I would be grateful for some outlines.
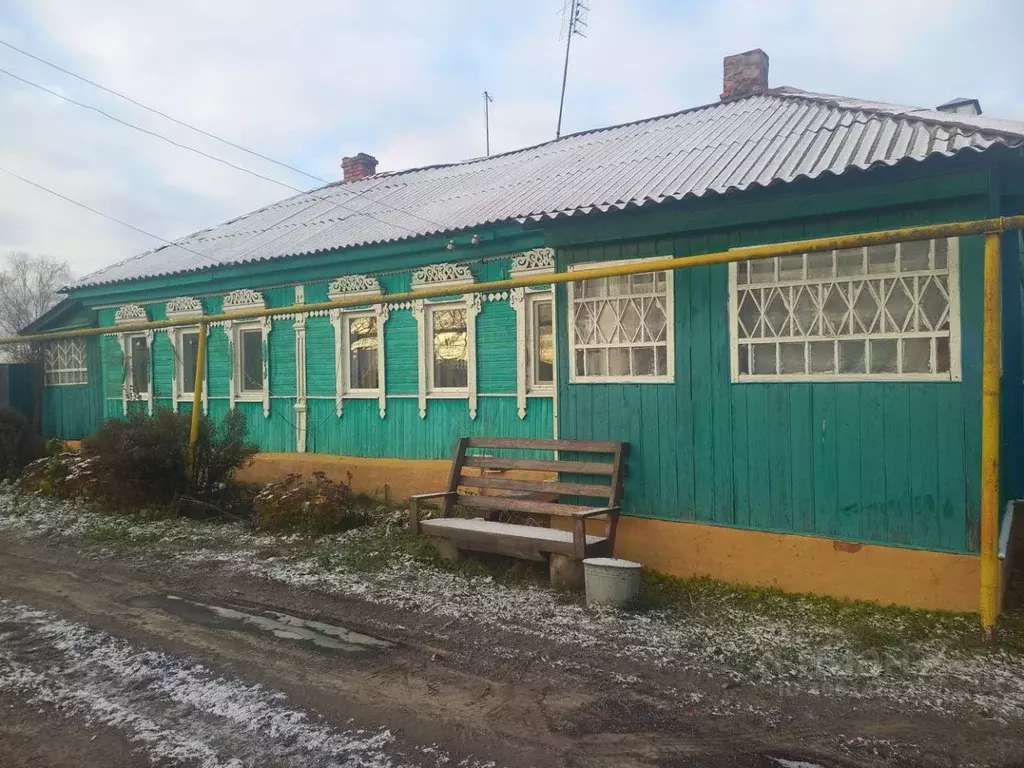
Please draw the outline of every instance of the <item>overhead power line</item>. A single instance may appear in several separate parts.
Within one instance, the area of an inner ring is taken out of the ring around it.
[[[163,118],[238,150],[292,171],[324,184],[331,182],[294,166],[249,148],[175,117],[166,112],[150,106],[107,86],[92,80],[0,39],[0,44],[23,55]],[[80,102],[0,68],[1,72],[29,86],[38,88],[52,95],[89,110],[96,112],[125,126],[136,129],[186,150],[191,151],[251,175],[300,193],[307,193],[307,191],[229,162],[218,157],[175,141],[165,136],[120,119],[94,106]],[[364,192],[350,189],[340,191],[366,200],[445,230],[449,226],[375,198]],[[386,224],[397,226],[410,232],[415,231],[396,224],[379,219],[371,214],[347,208]],[[334,207],[346,207],[343,203],[333,202]]]

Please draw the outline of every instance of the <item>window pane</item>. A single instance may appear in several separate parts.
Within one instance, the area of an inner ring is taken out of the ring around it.
[[[533,366],[533,384],[552,384],[554,379],[553,368],[554,361],[553,350],[553,321],[552,304],[550,300],[533,302],[534,315],[533,319],[534,347],[532,351]]]
[[[835,347],[834,343],[830,341],[824,342],[811,342],[809,346],[810,370],[811,373],[833,373],[835,370]]]
[[[432,311],[433,382],[434,388],[464,388],[468,386],[468,336],[465,308],[443,310],[439,309]]]
[[[612,348],[608,350],[608,375],[613,376],[626,376],[630,375],[630,352],[628,348]]]
[[[886,245],[872,246],[868,247],[868,274],[881,274],[894,272],[896,268],[896,244],[888,244]]]
[[[865,342],[858,340],[856,341],[839,341],[839,373],[866,373],[865,360]]]
[[[903,350],[902,371],[906,373],[926,373],[931,371],[931,339],[925,338],[903,339]]]
[[[801,255],[779,257],[779,280],[784,281],[803,280],[803,256]]]
[[[822,253],[812,253],[807,255],[807,277],[810,279],[831,277],[833,274],[833,252],[824,252]]]
[[[871,373],[898,373],[897,364],[897,340],[889,339],[882,340],[873,340],[870,342],[871,348]]]
[[[144,337],[132,337],[130,341],[131,371],[130,387],[133,394],[145,394],[149,393],[150,366],[148,345]]]
[[[358,315],[348,319],[349,337],[349,389],[378,389],[378,348],[377,319],[375,315]]]
[[[907,242],[900,244],[900,253],[901,271],[911,271],[926,270],[930,268],[929,261],[930,240],[919,241]]]
[[[864,274],[863,255],[863,249],[859,248],[840,250],[836,252],[837,272],[838,276],[855,276]]]
[[[751,346],[750,352],[752,359],[752,369],[754,374],[761,375],[767,375],[776,374],[776,350],[774,344],[760,344]]]
[[[188,332],[181,335],[181,369],[182,373],[181,390],[184,394],[193,394],[195,379],[198,350],[198,332]]]
[[[656,375],[655,355],[653,347],[644,347],[640,348],[634,348],[631,353],[632,355],[632,371],[634,375],[651,376]]]
[[[750,283],[763,283],[774,282],[775,278],[775,259],[757,259],[749,262],[750,276]]]
[[[799,343],[785,343],[780,345],[781,359],[781,368],[780,373],[787,374],[801,374],[806,372],[805,361],[805,345],[801,342]]]
[[[606,354],[606,350],[602,349],[590,349],[585,351],[585,374],[588,376],[602,376],[607,375]]]
[[[950,371],[950,345],[948,337],[941,337],[936,339],[936,372],[946,373]]]
[[[241,361],[241,391],[262,391],[264,383],[263,376],[263,355],[262,334],[261,330],[245,330],[240,333]]]

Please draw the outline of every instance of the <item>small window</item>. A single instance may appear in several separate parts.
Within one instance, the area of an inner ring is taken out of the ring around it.
[[[84,339],[65,339],[49,343],[44,349],[44,383],[49,386],[63,386],[87,384],[87,368],[86,345]]]
[[[182,394],[191,395],[195,393],[195,379],[198,355],[199,335],[197,331],[184,331],[180,333],[179,354],[179,370],[181,386],[180,390]]]
[[[527,296],[528,315],[527,344],[527,361],[529,376],[528,389],[532,391],[550,389],[554,384],[554,345],[553,302],[549,293]]]
[[[907,242],[730,264],[731,292],[730,299],[734,381],[852,379],[959,380],[959,314],[957,240],[940,239]]]
[[[129,337],[127,346],[128,358],[126,366],[126,373],[129,378],[129,397],[147,397],[150,392],[150,351],[148,342],[144,335]]]
[[[243,329],[239,331],[239,357],[240,391],[244,393],[262,392],[264,387],[263,364],[263,330],[257,329]]]
[[[341,352],[345,357],[347,390],[353,392],[372,391],[376,393],[379,387],[378,356],[379,351],[378,318],[374,312],[365,313],[345,313],[345,337],[347,341],[347,352]]]
[[[468,389],[468,366],[469,362],[467,312],[466,306],[461,304],[455,307],[433,306],[427,308],[428,325],[427,330],[429,386],[430,391],[446,390],[457,391]]]
[[[576,281],[569,284],[571,367],[571,380],[575,382],[610,382],[631,381],[645,383],[671,382],[673,378],[672,276],[669,271]],[[599,264],[577,265],[576,269],[612,265],[603,261]]]

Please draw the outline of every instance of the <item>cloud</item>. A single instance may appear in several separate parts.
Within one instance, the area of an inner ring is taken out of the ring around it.
[[[0,37],[209,130],[329,180],[338,178],[340,156],[366,150],[388,170],[479,157],[484,151],[482,90],[491,91],[491,150],[505,151],[553,138],[565,42],[558,40],[560,0],[522,0],[513,6],[463,0],[367,2],[316,0],[285,4],[274,0],[181,0],[175,3],[140,3],[129,0],[7,0],[0,15]],[[670,0],[593,0],[587,37],[574,39],[563,130],[568,132],[637,119],[714,101],[721,89],[721,58],[727,54],[761,46],[771,55],[773,84],[928,107],[958,95],[978,97],[990,115],[1024,118],[1024,69],[1018,66],[1016,32],[1024,26],[1024,7],[1015,0],[980,0],[967,6],[952,0],[821,2],[817,0],[724,0],[714,3],[681,3]],[[290,189],[254,178],[125,128],[0,75],[0,114],[14,118],[0,122],[0,165],[161,236],[172,238],[207,227],[291,194]],[[80,275],[158,244],[0,174],[0,251],[16,248],[60,254]],[[315,182],[155,117],[1,47],[0,66],[141,125],[304,189]]]

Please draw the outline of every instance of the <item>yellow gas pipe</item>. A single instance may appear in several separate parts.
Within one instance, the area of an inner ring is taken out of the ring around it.
[[[201,322],[199,326],[193,398],[191,416],[188,464],[189,476],[191,480],[195,481],[195,456],[197,441],[199,436],[202,405],[202,398],[203,384],[205,377],[205,367],[208,327],[208,322]]]
[[[996,621],[999,613],[998,512],[1000,504],[1000,423],[1001,313],[1001,238],[998,232],[990,232],[985,235],[984,254],[984,311],[982,381],[981,470],[980,549],[981,566],[980,587],[980,609],[983,632],[989,640],[994,638]]]

